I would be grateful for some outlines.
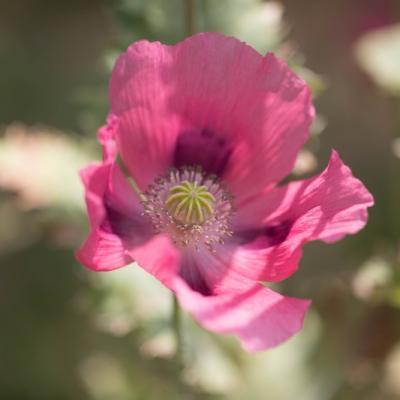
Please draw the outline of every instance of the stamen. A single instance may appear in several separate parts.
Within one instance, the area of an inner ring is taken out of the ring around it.
[[[209,251],[214,251],[215,243],[223,243],[224,238],[232,234],[229,226],[233,210],[232,198],[221,182],[215,176],[207,175],[198,167],[183,167],[178,170],[173,168],[165,177],[157,178],[153,184],[149,186],[143,201],[144,211],[150,218],[157,231],[167,233],[178,246],[199,248],[204,245]]]

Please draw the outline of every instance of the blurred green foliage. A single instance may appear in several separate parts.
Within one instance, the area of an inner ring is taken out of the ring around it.
[[[78,1],[18,0],[3,4],[0,20],[1,88],[0,195],[0,398],[10,400],[79,400],[178,399],[283,400],[296,398],[301,400],[398,399],[400,368],[400,214],[399,157],[400,123],[397,92],[399,57],[394,35],[398,27],[377,33],[370,30],[398,21],[399,11],[394,2],[369,0],[322,2],[288,0],[283,2],[248,0],[160,0]],[[245,40],[261,52],[275,51],[308,81],[316,98],[318,114],[311,139],[296,165],[295,174],[314,173],[323,166],[331,147],[336,147],[378,200],[366,231],[331,247],[317,243],[307,246],[299,272],[278,287],[285,294],[314,299],[303,331],[281,347],[261,354],[245,354],[234,339],[217,336],[201,329],[186,314],[183,320],[185,367],[175,360],[175,343],[170,321],[172,300],[169,291],[135,265],[109,273],[90,273],[76,262],[73,254],[88,230],[77,170],[91,159],[100,158],[100,149],[95,140],[95,132],[106,118],[108,77],[116,56],[132,42],[143,38],[171,43],[184,39],[188,32],[187,14],[195,13],[193,29],[219,31]]]

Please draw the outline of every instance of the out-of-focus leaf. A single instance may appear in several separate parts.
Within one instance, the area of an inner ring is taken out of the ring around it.
[[[352,281],[352,286],[354,294],[361,299],[366,300],[372,300],[381,294],[382,296],[382,290],[390,284],[393,272],[389,264],[382,258],[374,258],[369,260],[363,265],[362,265]]]
[[[0,187],[17,193],[19,205],[25,209],[52,207],[58,207],[69,210],[78,210],[83,209],[83,189],[77,174],[79,169],[90,161],[91,157],[88,147],[83,141],[74,140],[61,132],[37,127],[31,128],[21,124],[14,124],[7,127],[4,133],[4,137],[0,140]]]
[[[90,274],[91,281],[96,292],[100,294],[100,298],[95,307],[95,320],[100,330],[104,331],[116,336],[123,335],[131,331],[133,328],[151,325],[155,327],[153,322],[157,320],[168,320],[170,316],[172,303],[170,290],[168,290],[135,263],[131,265],[106,274]],[[148,335],[153,336],[153,332],[144,332],[146,337]],[[162,324],[157,324],[162,330]]]
[[[232,35],[248,43],[260,52],[264,53],[275,50],[281,42],[287,32],[286,26],[283,23],[282,17],[283,13],[283,8],[282,4],[275,1],[243,0],[233,2],[229,0],[221,0],[217,1],[204,1],[204,26],[205,30],[214,30],[223,32],[227,34]]]
[[[294,64],[293,68],[307,83],[311,90],[313,97],[315,98],[321,95],[327,88],[328,84],[326,78],[325,78],[311,70],[310,69],[298,64]]]
[[[400,24],[397,24],[368,32],[357,41],[355,48],[356,57],[360,65],[376,84],[386,91],[397,96],[400,95]]]
[[[385,374],[383,383],[385,388],[392,394],[400,397],[400,382],[399,378],[400,374],[400,341],[393,349],[389,355],[385,363]]]
[[[395,156],[400,159],[400,138],[397,138],[393,140],[392,145],[392,150]]]

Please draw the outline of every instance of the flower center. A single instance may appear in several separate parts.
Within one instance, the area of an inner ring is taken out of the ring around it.
[[[199,166],[191,167],[186,166],[178,169],[172,169],[163,177],[157,178],[144,194],[145,199],[143,201],[144,211],[150,218],[157,232],[167,233],[178,247],[193,247],[198,249],[204,246],[212,252],[216,243],[222,243],[226,237],[231,235],[230,222],[233,211],[232,197],[218,179],[212,175],[207,175]]]
[[[207,186],[198,184],[198,182],[190,182],[186,180],[180,184],[172,187],[169,191],[169,196],[165,203],[166,208],[170,214],[174,217],[177,222],[187,225],[203,224],[207,218],[213,215],[214,211],[213,206],[216,200],[214,196],[209,192]]]

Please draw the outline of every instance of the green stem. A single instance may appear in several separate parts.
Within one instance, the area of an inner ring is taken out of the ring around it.
[[[189,36],[193,35],[196,31],[196,7],[195,0],[183,0],[184,2],[185,13],[186,29],[187,35]]]
[[[179,365],[179,366],[183,366],[183,353],[181,323],[181,312],[180,307],[175,294],[173,294],[172,326],[174,333],[176,345],[176,359]]]

